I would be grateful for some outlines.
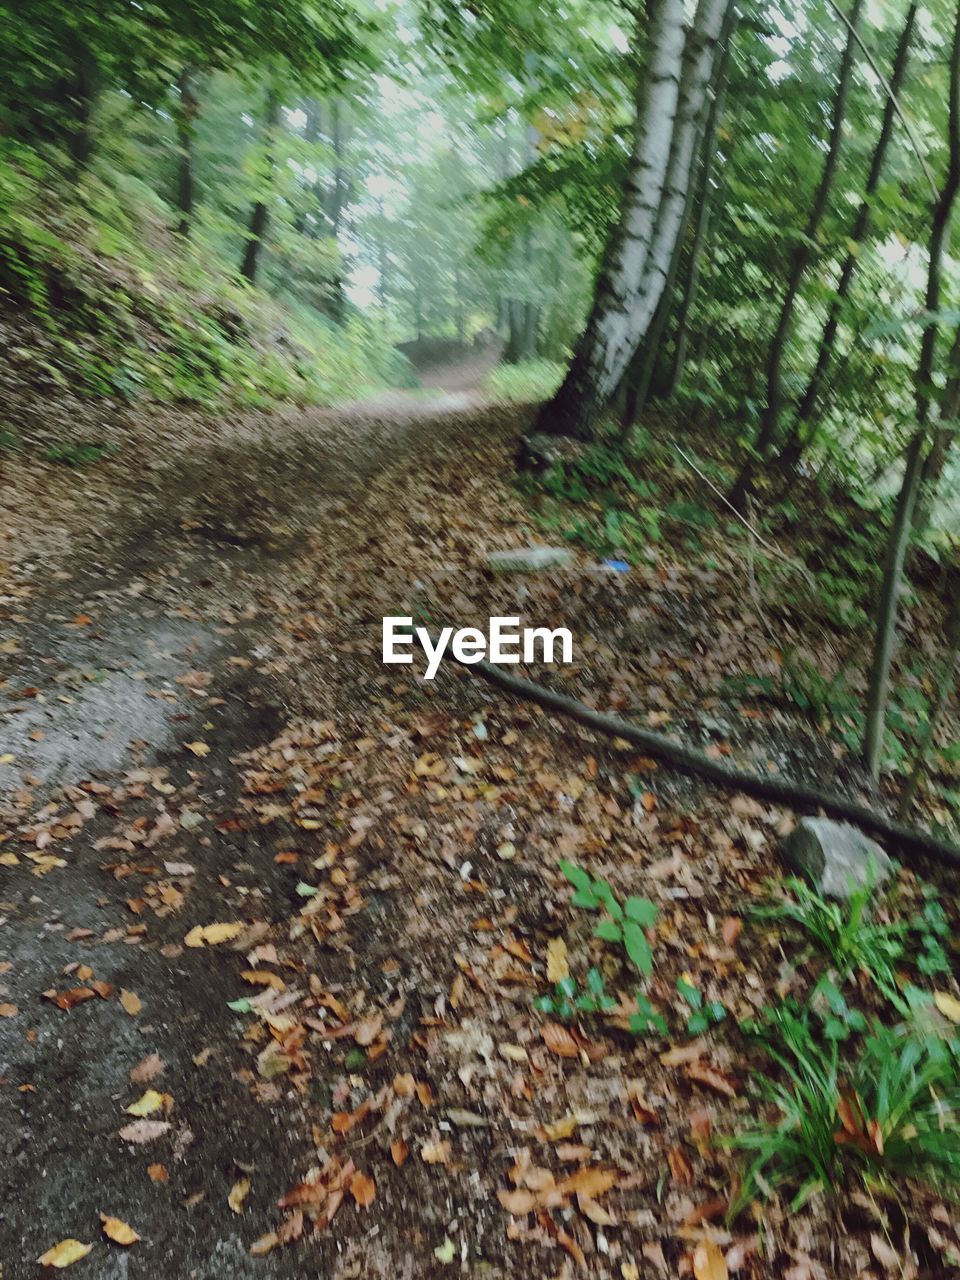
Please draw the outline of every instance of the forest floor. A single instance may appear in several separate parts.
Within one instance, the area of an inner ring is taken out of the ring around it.
[[[94,1245],[73,1274],[102,1278],[558,1276],[691,1276],[698,1242],[716,1243],[730,1274],[816,1280],[885,1274],[870,1239],[889,1229],[927,1276],[950,1274],[934,1242],[954,1236],[955,1212],[920,1198],[905,1222],[864,1202],[791,1214],[774,1202],[761,1234],[749,1217],[725,1224],[736,1166],[719,1141],[750,1113],[749,1051],[733,1025],[797,980],[776,935],[744,923],[794,816],[657,769],[656,762],[492,692],[462,669],[445,664],[435,682],[380,662],[381,617],[418,611],[465,627],[499,613],[574,631],[577,664],[529,674],[751,767],[831,779],[838,768],[834,744],[769,709],[737,708],[716,697],[724,675],[769,667],[783,641],[756,612],[739,554],[694,562],[665,547],[627,574],[610,573],[581,551],[572,567],[535,575],[490,575],[487,552],[544,539],[511,479],[513,446],[530,413],[481,402],[482,365],[436,376],[425,394],[394,394],[350,408],[219,421],[169,413],[97,424],[121,449],[83,471],[11,459],[3,490],[9,584],[3,603],[0,770],[0,1250],[3,1280],[37,1275],[36,1258],[64,1237]],[[570,905],[561,856],[660,906],[651,994],[672,1020],[670,1042],[631,1037],[612,1019],[563,1028],[532,1009],[548,968],[601,966],[614,993],[629,983]],[[675,980],[682,973],[729,1010],[728,1028],[691,1041],[683,1032]],[[101,1235],[101,1213],[126,1221],[141,1237],[127,1249]],[[35,410],[25,438],[64,428]]]

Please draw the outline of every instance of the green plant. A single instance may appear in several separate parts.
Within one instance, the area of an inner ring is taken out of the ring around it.
[[[595,927],[594,936],[603,940],[621,945],[632,963],[645,976],[652,974],[652,951],[644,931],[656,923],[658,912],[656,905],[648,900],[637,896],[630,896],[621,904],[611,888],[605,881],[592,877],[583,869],[565,860],[560,863],[560,870],[575,889],[571,904],[585,909],[602,911],[607,914]]]
[[[589,1014],[608,1011],[616,1006],[616,1000],[606,993],[602,974],[593,966],[586,974],[586,989],[579,992],[577,980],[570,975],[556,983],[554,994],[538,997],[534,1002],[534,1007],[540,1012],[554,1016],[563,1021],[569,1021],[579,1014]]]
[[[629,1022],[630,1031],[638,1035],[654,1031],[664,1038],[669,1035],[669,1027],[665,1019],[642,992],[636,992],[635,997],[637,1012],[631,1015]]]
[[[925,901],[922,911],[914,916],[910,922],[909,929],[915,940],[915,963],[918,971],[926,977],[932,977],[938,974],[952,972],[952,968],[944,946],[944,941],[950,937],[950,926],[945,912],[937,897],[937,891],[932,885],[924,885],[923,890]]]
[[[118,447],[115,443],[76,442],[66,444],[52,445],[45,449],[42,456],[45,460],[71,466],[79,466],[94,463],[117,452]]]
[[[754,919],[784,925],[807,940],[835,971],[840,984],[855,971],[865,971],[885,996],[899,1008],[904,1006],[897,992],[895,966],[904,954],[904,942],[908,927],[906,922],[881,923],[870,918],[871,883],[857,889],[846,902],[827,901],[799,877],[790,877],[784,883],[782,896],[757,906],[751,914]]]
[[[838,1040],[819,1041],[807,1015],[783,1006],[769,1012],[757,1035],[764,1053],[781,1068],[783,1079],[771,1080],[767,1072],[753,1073],[758,1100],[776,1114],[761,1116],[755,1124],[728,1140],[730,1146],[747,1154],[749,1159],[734,1213],[755,1197],[767,1198],[780,1187],[796,1188],[790,1207],[795,1211],[816,1191],[837,1196],[850,1176],[890,1183],[910,1176],[942,1187],[960,1182],[960,1086],[956,1045],[932,1032],[906,1026],[888,1028],[874,1023],[853,1062],[841,1061]]]
[[[677,989],[692,1011],[687,1022],[686,1031],[691,1035],[700,1035],[725,1018],[727,1011],[722,1002],[716,1001],[704,1003],[703,993],[682,974],[677,980]]]

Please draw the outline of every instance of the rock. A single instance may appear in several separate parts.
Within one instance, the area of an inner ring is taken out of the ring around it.
[[[487,555],[488,564],[494,571],[533,572],[553,567],[566,566],[573,562],[573,556],[570,550],[564,547],[550,547],[537,546],[492,552]]]
[[[781,845],[781,853],[790,866],[809,881],[822,896],[846,900],[853,892],[869,883],[876,885],[888,877],[892,863],[883,848],[852,825],[823,818],[804,818]]]

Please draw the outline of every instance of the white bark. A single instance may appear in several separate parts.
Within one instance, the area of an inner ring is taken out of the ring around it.
[[[595,348],[598,357],[593,368],[598,398],[605,400],[613,394],[651,319],[664,288],[672,252],[680,227],[691,173],[699,123],[712,72],[715,50],[728,0],[700,0],[692,30],[684,43],[682,31],[683,5],[676,0],[665,0],[663,39],[654,49],[652,74],[669,78],[652,82],[646,102],[647,114],[637,138],[636,165],[627,190],[635,196],[626,216],[620,253],[611,265],[610,290],[618,303],[598,318]],[[681,31],[678,50],[675,31]]]

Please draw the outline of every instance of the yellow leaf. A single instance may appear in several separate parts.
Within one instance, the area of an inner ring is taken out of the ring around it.
[[[36,1260],[41,1265],[61,1269],[66,1267],[88,1255],[92,1249],[92,1245],[82,1243],[75,1239],[69,1238],[58,1243]]]
[[[171,1095],[167,1093],[162,1093],[149,1088],[137,1101],[126,1108],[127,1113],[140,1118],[150,1115],[159,1110],[169,1112],[172,1108],[173,1100]]]
[[[944,992],[934,991],[934,1003],[940,1012],[953,1023],[960,1024],[960,1000]]]
[[[142,1003],[138,996],[133,992],[122,988],[119,998],[121,1004],[126,1013],[131,1016],[135,1016],[141,1012],[142,1008]]]
[[[699,1242],[694,1254],[693,1264],[695,1280],[728,1280],[728,1268],[723,1254],[718,1245],[709,1239]]]
[[[0,853],[0,865],[7,866],[14,866],[19,865],[20,860],[16,854],[11,849]]]
[[[242,923],[233,922],[231,923],[215,923],[203,926],[198,925],[191,929],[184,939],[185,946],[195,948],[207,945],[214,945],[239,935],[245,927]]]
[[[566,980],[569,976],[568,952],[565,940],[561,937],[555,937],[548,942],[547,949],[547,980],[551,983],[556,983]]]
[[[197,741],[184,744],[186,750],[191,752],[198,757],[202,758],[209,754],[211,748],[208,744],[202,741]]]
[[[558,1121],[544,1126],[544,1133],[549,1141],[558,1141],[570,1137],[578,1125],[578,1119],[575,1114],[571,1114]]]
[[[111,1240],[116,1243],[124,1246],[131,1245],[140,1240],[138,1233],[131,1228],[128,1224],[118,1218],[109,1216],[101,1212],[100,1216],[102,1224],[103,1233]]]
[[[238,1180],[232,1187],[228,1195],[228,1205],[233,1212],[238,1214],[243,1211],[243,1205],[251,1186],[249,1178],[244,1177]]]

